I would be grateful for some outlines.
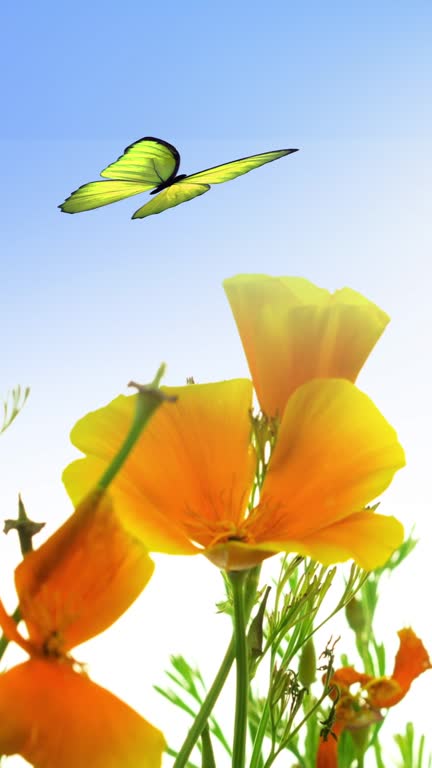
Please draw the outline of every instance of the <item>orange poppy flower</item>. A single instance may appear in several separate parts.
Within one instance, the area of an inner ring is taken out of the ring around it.
[[[90,765],[95,768],[160,768],[164,743],[162,734],[123,702],[91,681],[67,652],[74,647],[106,629],[123,613],[140,593],[151,576],[154,566],[142,545],[128,534],[118,520],[107,495],[99,491],[89,495],[60,529],[37,550],[28,554],[16,570],[15,577],[21,613],[28,629],[28,640],[22,637],[0,602],[0,623],[6,636],[21,645],[30,655],[30,659],[0,675],[0,755],[20,754],[36,768],[73,768]]]
[[[344,378],[354,382],[362,366],[387,325],[389,318],[380,308],[352,289],[344,288],[332,294],[302,278],[275,277],[246,274],[224,280],[224,287],[241,337],[261,409],[270,417],[277,415],[282,416],[287,400],[298,386],[313,378]]]
[[[341,695],[336,707],[336,719],[333,731],[337,736],[345,730],[356,730],[365,728],[383,718],[380,709],[396,705],[407,693],[413,680],[432,666],[426,650],[411,628],[405,628],[398,632],[400,643],[396,658],[392,676],[377,678],[367,674],[359,673],[352,667],[341,668],[335,672],[331,682],[338,686]],[[338,763],[337,756],[338,748],[336,740],[330,736],[326,741],[320,741],[317,756],[317,768],[337,768]],[[355,694],[350,691],[351,685],[357,685],[358,689]]]
[[[167,394],[177,396],[176,403],[162,404],[109,488],[124,523],[150,550],[176,554],[204,553],[216,566],[230,570],[250,568],[276,552],[294,551],[328,564],[352,558],[367,570],[383,564],[403,539],[402,525],[392,517],[384,517],[365,507],[390,484],[395,471],[404,464],[404,455],[394,431],[368,397],[348,381],[339,379],[316,379],[297,388],[286,404],[258,503],[250,497],[258,464],[251,438],[252,383],[245,379],[164,389]],[[129,427],[134,409],[134,396],[120,396],[106,407],[87,415],[72,429],[72,442],[88,456],[66,467],[63,478],[72,499],[78,499],[91,487],[117,449]]]

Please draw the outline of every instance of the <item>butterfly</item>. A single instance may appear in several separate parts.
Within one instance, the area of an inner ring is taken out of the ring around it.
[[[250,156],[217,166],[189,175],[182,174],[177,175],[180,163],[180,154],[174,146],[164,140],[152,137],[144,137],[127,147],[122,155],[114,162],[106,167],[100,175],[108,180],[87,183],[73,192],[59,207],[65,213],[76,213],[104,206],[151,189],[150,195],[158,195],[133,213],[132,219],[144,218],[150,215],[156,214],[206,193],[210,188],[210,184],[226,182],[265,164],[297,151],[297,149],[283,149]]]

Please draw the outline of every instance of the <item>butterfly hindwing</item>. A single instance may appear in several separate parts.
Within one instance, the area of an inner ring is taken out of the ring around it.
[[[164,189],[148,202],[134,213],[132,219],[140,218],[144,218],[150,215],[160,213],[169,208],[174,207],[180,204],[203,194],[209,190],[210,186],[207,184],[189,183],[188,178],[175,183]]]
[[[210,168],[188,176],[186,180],[202,183],[212,184],[225,182],[235,178],[265,164],[273,161],[296,151],[296,149],[283,149],[250,156]]]
[[[62,211],[71,214],[85,211],[104,206],[131,196],[135,195],[153,188],[154,184],[146,184],[120,180],[118,181],[101,181],[91,182],[80,187],[76,190],[59,206]]]
[[[126,148],[123,154],[116,161],[105,168],[100,175],[105,178],[127,181],[142,182],[155,187],[176,175],[180,164],[180,156],[176,148],[167,142],[151,137],[145,137],[135,142]]]

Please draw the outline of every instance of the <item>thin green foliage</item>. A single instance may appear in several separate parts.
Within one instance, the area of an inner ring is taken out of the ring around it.
[[[427,758],[425,755],[425,736],[421,735],[417,745],[415,739],[414,726],[412,722],[408,722],[406,725],[405,733],[395,735],[394,739],[400,751],[402,762],[398,763],[398,768],[432,768],[432,753]]]
[[[3,419],[2,424],[0,427],[0,435],[10,426],[22,409],[26,402],[30,393],[30,388],[26,386],[23,390],[19,385],[13,389],[3,402]]]
[[[193,718],[197,716],[198,709],[202,706],[207,692],[203,678],[199,670],[191,665],[182,655],[170,657],[171,668],[165,672],[174,687],[164,688],[155,684],[154,689],[168,700]],[[209,733],[217,739],[230,757],[232,753],[230,745],[214,715],[210,715],[208,722]],[[175,751],[170,753],[176,755]]]
[[[335,666],[334,658],[339,638],[331,639],[316,660],[314,639],[316,634],[335,614],[344,609],[347,621],[355,636],[356,645],[364,670],[376,678],[386,673],[385,646],[374,635],[373,622],[378,606],[380,581],[400,565],[415,547],[416,541],[410,536],[384,566],[369,574],[353,564],[348,572],[335,599],[337,569],[325,567],[307,558],[282,556],[279,575],[270,586],[253,587],[255,610],[247,629],[249,664],[248,733],[252,751],[247,768],[270,768],[284,751],[290,752],[297,768],[315,768],[319,739],[332,739],[340,692],[332,682]],[[193,718],[205,698],[205,686],[201,674],[182,657],[171,657],[172,669],[166,672],[175,689],[155,688],[167,699]],[[375,722],[354,732],[346,730],[340,734],[338,768],[362,768],[366,751],[371,751],[377,768],[388,768],[388,761],[384,761],[378,736],[385,720],[383,716]],[[208,721],[208,732],[202,734],[200,744],[202,766],[211,766],[214,758],[211,740],[216,739],[223,747],[228,759],[232,758],[229,741],[212,713]],[[413,733],[408,729],[405,735],[396,738],[404,763],[397,768],[423,768],[425,744],[423,736],[415,749]],[[224,578],[228,598],[218,606],[220,610],[232,616],[232,588],[228,579]],[[342,653],[342,666],[351,665],[348,656]],[[432,768],[430,759],[424,767]]]

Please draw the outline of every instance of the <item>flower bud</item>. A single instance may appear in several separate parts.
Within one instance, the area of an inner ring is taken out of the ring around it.
[[[364,608],[360,600],[354,597],[349,601],[345,607],[345,613],[347,621],[351,629],[357,634],[363,632],[366,626],[367,621]]]
[[[316,679],[316,654],[313,639],[311,636],[303,645],[301,649],[298,672],[299,680],[304,687],[308,688]]]

